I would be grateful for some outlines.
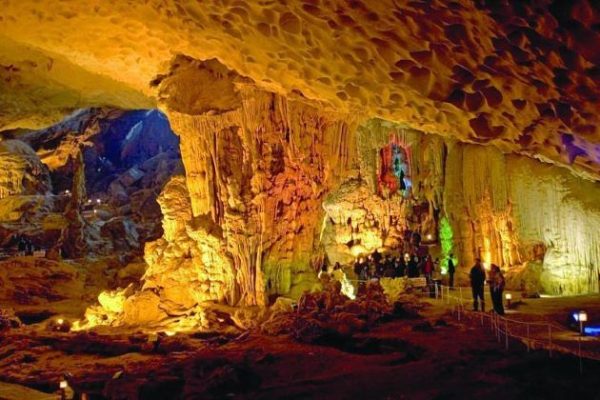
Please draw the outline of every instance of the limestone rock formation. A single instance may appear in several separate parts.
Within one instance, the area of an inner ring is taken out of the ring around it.
[[[74,172],[72,188],[64,215],[68,223],[60,239],[62,253],[69,258],[79,258],[86,255],[88,249],[85,234],[86,222],[81,215],[82,207],[86,197],[86,186],[84,170],[85,166],[81,150],[74,156]]]
[[[10,196],[16,196],[44,194],[52,188],[48,169],[40,160],[38,156],[26,143],[16,140],[5,140],[0,142],[0,165],[2,165],[0,172],[0,200]]]
[[[170,72],[160,78],[160,92],[174,131],[180,136],[182,155],[194,218],[209,219],[220,227],[235,276],[235,288],[231,301],[235,304],[265,304],[267,293],[287,294],[294,289],[297,296],[315,282],[314,262],[318,257],[317,237],[322,215],[321,201],[327,190],[338,181],[350,164],[353,148],[351,130],[343,117],[330,110],[321,110],[301,97],[288,99],[259,89],[245,78],[223,71],[222,66],[214,61],[204,63],[181,57],[175,62]],[[210,109],[200,103],[210,98],[207,91],[213,87],[227,88],[227,104],[216,103],[218,108]],[[203,80],[194,85],[186,84],[190,75]],[[194,104],[182,103],[187,99],[194,99]],[[168,97],[171,93],[180,93],[176,98]],[[208,88],[199,83],[210,82]]]
[[[148,266],[144,276],[143,290],[152,290],[158,293],[165,309],[172,313],[183,312],[202,302],[209,300],[220,302],[231,301],[234,273],[231,261],[226,252],[220,228],[208,218],[192,218],[192,210],[184,176],[176,176],[166,185],[159,199],[163,215],[163,237],[153,242],[147,243],[145,249],[145,259]]]

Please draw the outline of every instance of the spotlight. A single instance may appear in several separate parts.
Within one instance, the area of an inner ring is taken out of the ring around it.
[[[507,307],[508,308],[512,307],[511,306],[512,294],[510,293],[506,293],[505,296]]]
[[[584,326],[584,323],[588,321],[588,316],[586,311],[582,310],[578,311],[575,311],[571,313],[571,317],[574,322],[578,323],[579,327],[579,331],[581,335],[585,335],[586,330]],[[573,323],[572,322],[571,325],[574,329]]]
[[[97,204],[101,204],[101,199],[96,199]]]
[[[91,198],[90,200],[89,198],[87,201],[88,204],[91,204],[92,202]]]
[[[56,321],[58,325],[62,325],[64,322],[65,321],[61,318],[57,319]]]
[[[426,237],[427,240],[431,240],[433,239],[433,235],[431,234],[427,234]]]

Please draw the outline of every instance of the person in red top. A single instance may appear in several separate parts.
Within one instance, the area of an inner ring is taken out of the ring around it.
[[[424,264],[423,268],[423,272],[426,278],[428,283],[431,281],[432,276],[434,269],[434,264],[430,255],[428,255]]]

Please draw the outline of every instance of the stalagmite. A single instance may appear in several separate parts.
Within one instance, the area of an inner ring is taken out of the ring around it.
[[[62,244],[62,252],[66,258],[79,258],[86,254],[86,249],[87,245],[84,236],[85,222],[81,215],[81,209],[86,198],[86,194],[84,164],[81,149],[72,160],[74,172],[73,182],[67,207],[65,211],[65,217],[68,222],[68,226],[63,230],[60,241]]]

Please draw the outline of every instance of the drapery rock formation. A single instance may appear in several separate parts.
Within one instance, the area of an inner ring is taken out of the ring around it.
[[[234,290],[228,298],[234,304],[265,304],[267,294],[286,294],[293,292],[296,297],[315,283],[315,262],[319,259],[317,241],[322,215],[321,203],[324,195],[348,169],[353,146],[349,118],[328,110],[323,110],[299,96],[287,98],[257,88],[249,79],[241,77],[214,60],[200,62],[179,56],[170,71],[155,82],[160,85],[160,96],[174,131],[180,136],[182,155],[194,218],[207,218],[220,226],[231,267],[236,274]],[[220,94],[218,102],[211,101],[215,92]]]

